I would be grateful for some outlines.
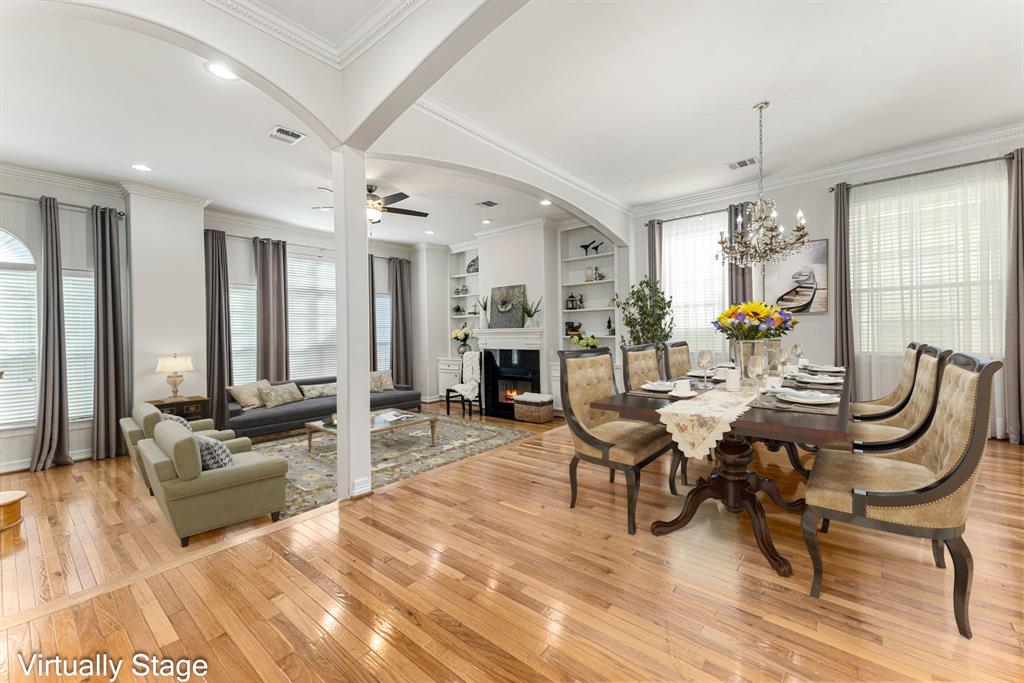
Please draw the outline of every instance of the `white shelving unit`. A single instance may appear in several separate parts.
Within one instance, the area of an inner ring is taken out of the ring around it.
[[[565,332],[566,322],[582,322],[582,335],[594,335],[602,346],[608,346],[616,350],[619,325],[618,313],[612,304],[615,293],[615,277],[617,270],[617,256],[613,243],[593,227],[586,226],[564,230],[560,233],[558,245],[561,322],[562,349],[575,349]],[[593,241],[604,243],[596,254],[589,250],[585,255],[580,247]],[[583,307],[574,309],[567,308],[567,301],[570,295],[583,298]],[[608,325],[610,319],[616,333],[609,334]],[[619,353],[615,350],[616,360]]]
[[[479,250],[473,247],[451,252],[448,258],[448,292],[450,327],[449,332],[466,324],[475,331],[479,326],[479,317],[481,313],[477,299],[480,295],[480,272],[468,273],[467,268],[471,261],[479,258]],[[459,345],[457,341],[449,339],[449,358],[458,358],[457,349]],[[457,289],[468,288],[468,293],[455,294]],[[458,313],[454,310],[456,306],[461,306],[466,313]],[[471,338],[469,344],[477,349],[475,338]]]

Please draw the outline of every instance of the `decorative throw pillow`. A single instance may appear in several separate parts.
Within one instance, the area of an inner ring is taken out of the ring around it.
[[[395,388],[392,372],[389,370],[387,371],[383,371],[379,373],[382,378],[382,391],[394,390]]]
[[[267,388],[271,386],[268,380],[263,379],[252,383],[241,385],[228,387],[227,390],[231,395],[239,404],[243,411],[249,410],[263,406],[263,402],[259,393],[261,388]]]
[[[371,393],[376,393],[384,391],[384,387],[383,372],[370,372],[370,389]]]
[[[336,396],[337,392],[337,382],[312,385],[304,385],[300,388],[305,398],[315,398]]]
[[[266,387],[261,387],[259,390],[261,400],[264,407],[271,408],[282,405],[303,400],[303,396],[295,383],[291,382],[285,384],[273,385]]]
[[[191,431],[191,427],[188,421],[181,417],[173,414],[161,413],[161,420],[163,420],[175,422],[187,428]]]
[[[211,470],[226,467],[233,464],[233,458],[230,451],[223,442],[207,437],[199,435],[193,435],[200,453],[201,463],[201,467],[203,471]]]

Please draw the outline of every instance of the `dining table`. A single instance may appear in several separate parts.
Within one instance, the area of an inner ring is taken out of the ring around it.
[[[754,456],[753,443],[762,441],[771,452],[784,448],[794,469],[805,479],[809,473],[800,460],[797,444],[817,445],[847,440],[850,396],[849,382],[844,382],[839,392],[840,398],[836,415],[814,414],[792,410],[752,407],[734,420],[713,449],[715,464],[708,478],[701,478],[688,493],[678,515],[670,520],[652,522],[651,534],[663,535],[685,527],[693,518],[701,504],[708,500],[720,500],[726,509],[737,514],[744,509],[748,513],[758,547],[775,571],[783,577],[792,574],[792,564],[776,550],[773,544],[764,508],[756,494],[762,490],[778,506],[788,511],[801,511],[804,505],[804,499],[788,501],[783,498],[775,481],[770,477],[761,475],[749,468]],[[621,418],[662,424],[660,409],[679,399],[626,392],[615,394],[591,403],[591,409],[616,412]],[[719,386],[712,391],[725,391],[724,386]],[[700,401],[698,397],[686,400]]]

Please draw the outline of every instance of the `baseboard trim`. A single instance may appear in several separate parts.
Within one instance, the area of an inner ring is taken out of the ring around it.
[[[443,398],[439,395],[434,396],[426,397],[421,397],[421,403],[433,403],[440,402]]]
[[[29,471],[31,464],[31,457],[0,464],[0,474],[6,474],[24,471]],[[70,456],[73,462],[77,462],[90,459],[92,456],[92,449],[82,449],[75,451],[71,451]]]
[[[363,497],[372,491],[372,486],[371,477],[368,476],[357,479],[353,482],[351,497],[353,499]]]

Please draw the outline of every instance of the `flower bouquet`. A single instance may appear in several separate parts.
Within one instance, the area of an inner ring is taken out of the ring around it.
[[[754,356],[768,357],[765,346],[781,345],[781,338],[795,327],[798,321],[791,313],[773,305],[758,301],[749,301],[742,304],[732,305],[720,314],[711,324],[714,328],[726,335],[731,344],[731,355],[739,370],[742,378],[746,379],[746,371],[749,359]],[[773,349],[777,357],[777,349]]]
[[[597,338],[593,335],[584,336],[581,334],[576,334],[571,337],[570,340],[573,345],[583,348],[592,348],[596,349],[598,346]]]
[[[464,323],[461,327],[452,331],[451,338],[459,342],[458,352],[461,354],[471,350],[471,348],[467,342],[471,336],[473,330]]]

